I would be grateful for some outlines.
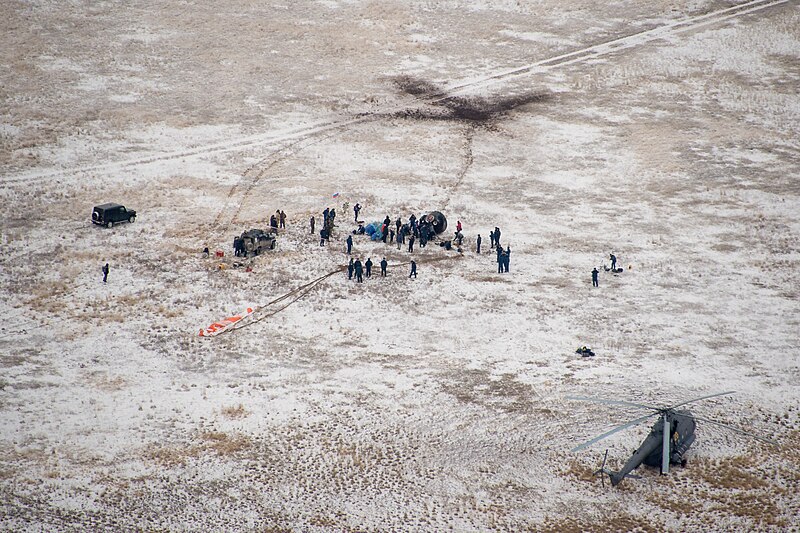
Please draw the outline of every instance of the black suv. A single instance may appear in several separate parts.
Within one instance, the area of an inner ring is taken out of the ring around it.
[[[94,207],[92,214],[92,221],[94,224],[103,225],[110,228],[115,223],[125,221],[134,222],[136,217],[136,211],[127,209],[122,205],[110,203],[99,205]]]

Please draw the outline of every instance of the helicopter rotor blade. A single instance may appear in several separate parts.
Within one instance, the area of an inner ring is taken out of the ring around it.
[[[732,431],[755,439],[772,445],[778,446],[779,444],[777,441],[748,432],[732,426],[709,419],[701,417],[696,416],[692,414],[691,417],[696,420],[715,425],[719,426]]]
[[[682,402],[668,407],[668,409],[674,409],[681,406],[694,402],[715,397],[726,395],[733,394],[737,391],[726,391],[728,392],[717,393],[688,400]]]
[[[656,413],[651,413],[619,426],[580,445],[572,449],[571,452],[576,452],[588,447],[589,446],[618,432],[638,424],[653,416]]]
[[[602,399],[598,398],[587,397],[571,396],[567,396],[566,399],[581,401],[586,401],[614,405],[619,405],[643,408],[655,411],[660,411],[659,408],[647,405],[625,401],[613,400]]]

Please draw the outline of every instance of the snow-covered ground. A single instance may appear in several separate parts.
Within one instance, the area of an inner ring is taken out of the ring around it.
[[[5,1],[0,20],[0,199],[0,530],[338,531],[783,531],[800,529],[800,366],[800,9],[789,1],[580,2],[522,1],[110,2]],[[575,454],[570,448],[640,413],[566,399],[574,394],[666,405],[728,389],[738,393],[691,405],[694,413],[778,440],[775,448],[701,422],[686,466],[663,477],[652,468],[612,490],[590,476],[607,447],[612,468],[620,466],[650,428],[644,423]],[[343,240],[354,225],[341,204],[360,202],[367,222],[441,209],[452,228],[461,220],[467,242],[463,256],[433,244],[413,252],[420,276],[408,280],[408,251],[356,237],[354,255],[389,260],[389,275],[357,285],[339,273],[317,284],[301,298],[261,307],[347,263]],[[277,208],[289,215],[276,251],[246,261],[231,257],[234,235],[264,225]],[[135,223],[100,229],[89,222],[92,205],[116,201],[139,211]],[[199,329],[250,306],[260,321],[214,338],[198,337]],[[307,225],[327,207],[337,207],[337,232],[324,249]],[[497,225],[512,250],[509,274],[497,274],[488,232]],[[625,271],[615,276],[603,269],[613,251]],[[204,246],[225,251],[223,259],[201,257]],[[581,344],[598,354],[585,360],[573,352]],[[591,288],[591,268],[600,268],[599,288]],[[484,239],[481,256],[473,250],[477,233]],[[104,285],[100,268],[108,261],[111,273]]]

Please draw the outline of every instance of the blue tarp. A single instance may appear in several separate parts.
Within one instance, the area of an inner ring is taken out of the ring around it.
[[[383,236],[381,230],[382,224],[378,222],[373,222],[365,226],[365,233],[371,237],[371,240],[376,241],[382,239]]]

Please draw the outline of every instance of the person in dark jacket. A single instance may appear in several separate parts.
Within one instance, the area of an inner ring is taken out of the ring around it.
[[[417,274],[417,265],[416,263],[413,259],[411,262],[411,270],[409,276],[410,279],[413,276],[416,280]]]
[[[277,229],[278,227],[278,221],[275,215],[273,213],[270,218],[270,227],[274,229]]]
[[[507,273],[509,272],[510,258],[511,249],[510,251],[510,246],[509,244],[506,248],[505,252],[504,265],[504,272]]]
[[[356,279],[357,282],[362,283],[363,281],[363,268],[360,259],[356,259],[354,263],[354,268]]]
[[[353,275],[354,269],[354,261],[352,257],[351,256],[348,266],[347,271],[348,269],[348,280],[351,280]]]
[[[616,265],[617,259],[615,255],[614,254],[610,254],[611,266],[611,270],[614,271],[616,270]]]
[[[103,278],[103,282],[106,283],[107,281],[107,277],[109,273],[109,263],[106,263],[102,268]]]
[[[482,240],[480,234],[478,234],[476,242],[477,246],[476,253],[479,254],[481,253],[481,244]]]
[[[491,249],[495,249],[495,236],[493,231],[490,231],[490,247]]]
[[[315,220],[314,216],[311,216],[310,221],[310,233],[313,234],[315,233]]]
[[[399,235],[402,224],[400,217],[398,217],[395,223],[396,229],[396,233]]]
[[[351,253],[353,243],[352,236],[348,234],[348,238],[346,240],[347,250],[347,254],[350,255]]]
[[[359,203],[356,203],[353,208],[354,212],[354,222],[358,223],[358,216],[361,209],[361,207]]]
[[[504,269],[505,261],[507,257],[507,256],[506,252],[501,248],[503,247],[498,247],[499,252],[498,255],[497,259],[498,267],[498,273],[503,273]]]
[[[413,247],[415,239],[414,235],[413,234],[409,236],[408,244],[409,242],[408,250],[409,252],[413,252]]]
[[[598,281],[598,277],[599,271],[595,267],[592,271],[592,281],[593,287],[597,287],[599,286]]]
[[[393,244],[394,243],[395,233],[394,229],[390,229],[389,232],[389,244]]]
[[[325,245],[325,241],[329,239],[329,232],[325,229],[323,229],[319,231],[320,237],[320,246],[324,246]]]
[[[500,242],[501,233],[499,228],[497,227],[495,227],[494,237],[496,246],[500,246],[501,243]]]
[[[373,265],[373,263],[369,257],[365,263],[365,273],[367,278],[371,277],[371,269]]]
[[[279,218],[280,228],[286,229],[285,228],[286,216],[285,212],[281,210],[279,214]]]
[[[387,268],[388,264],[385,257],[380,261],[381,275],[382,277],[386,277],[387,273]]]

